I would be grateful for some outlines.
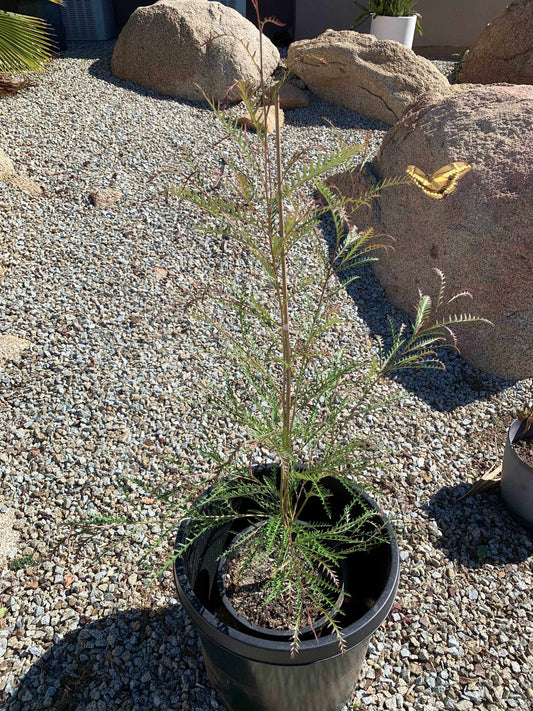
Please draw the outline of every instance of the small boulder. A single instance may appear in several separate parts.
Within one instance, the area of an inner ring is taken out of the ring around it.
[[[0,180],[6,180],[10,176],[12,176],[15,172],[15,167],[13,162],[0,147]]]
[[[3,505],[0,511],[0,570],[3,570],[8,561],[11,557],[14,549],[16,550],[20,540],[20,533],[17,524],[19,521],[16,516],[14,508],[8,508]],[[7,608],[0,608],[0,618],[2,618],[4,613],[7,612]]]
[[[445,94],[450,92],[449,82],[427,59],[418,56],[411,50],[396,42],[375,39],[372,35],[346,30],[340,31],[328,30],[316,38],[298,41],[289,45],[287,61],[288,69],[301,78],[313,93],[325,100],[345,106],[360,113],[392,125],[399,119],[403,112],[420,94],[429,91]]]
[[[0,365],[4,365],[6,361],[11,360],[16,361],[20,356],[31,344],[28,340],[9,334],[0,335]]]
[[[112,73],[117,77],[163,94],[194,101],[204,99],[204,95],[215,101],[239,101],[241,97],[240,89],[235,87],[237,81],[259,84],[259,74],[256,63],[259,57],[259,33],[255,26],[234,9],[207,0],[160,0],[153,5],[138,7],[133,13],[117,39],[111,62]],[[279,62],[279,52],[268,38],[263,37],[264,76],[270,76]]]
[[[496,83],[533,84],[533,0],[514,0],[502,14],[489,23],[479,38],[463,58],[456,80],[462,83],[478,83],[485,84]]]
[[[275,129],[275,121],[276,123],[274,105],[267,106],[266,119],[266,133],[272,133]],[[255,126],[251,116],[248,113],[237,118],[237,123],[242,126],[255,131]],[[265,115],[262,107],[259,107],[257,111],[256,120],[261,127],[265,127]],[[284,123],[284,113],[281,108],[279,111],[279,124],[281,128]]]
[[[404,174],[408,165],[414,165],[429,175],[448,163],[466,161],[472,169],[458,181],[455,191],[440,199],[433,199],[415,185],[399,185],[384,190],[368,215],[353,215],[359,228],[373,226],[378,233],[394,236],[394,249],[381,256],[374,269],[390,300],[407,312],[416,303],[419,288],[428,293],[432,283],[432,268],[438,268],[446,275],[450,295],[465,288],[473,292],[474,302],[456,306],[491,320],[495,326],[480,324],[457,329],[461,354],[474,366],[500,377],[515,379],[533,377],[533,223],[532,219],[533,187],[531,168],[533,161],[533,86],[503,85],[475,85],[444,98],[430,93],[421,97],[387,133],[371,169],[376,180]]]
[[[41,196],[44,192],[42,187],[37,183],[26,176],[17,174],[15,170],[15,166],[13,162],[1,148],[0,150],[0,180],[10,185],[18,188],[25,192],[34,196]]]
[[[90,199],[95,208],[106,208],[115,205],[122,198],[122,194],[119,190],[112,188],[97,189],[90,193]]]
[[[292,110],[298,108],[305,108],[309,106],[309,96],[305,91],[288,82],[284,82],[279,89],[278,95],[280,108],[284,110]],[[265,92],[265,102],[270,103],[275,92],[275,87],[271,86]]]
[[[39,197],[44,194],[44,190],[40,184],[24,175],[13,174],[7,180],[8,184],[18,188],[24,192],[35,197]]]

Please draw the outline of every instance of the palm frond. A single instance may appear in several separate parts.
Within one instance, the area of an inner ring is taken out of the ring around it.
[[[55,45],[49,34],[49,27],[47,23],[38,18],[8,12],[0,11],[0,73],[17,75],[26,72],[41,72],[54,53]]]

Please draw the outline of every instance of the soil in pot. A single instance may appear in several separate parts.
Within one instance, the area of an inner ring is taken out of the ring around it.
[[[286,594],[269,600],[270,586],[273,571],[280,564],[275,555],[268,555],[258,548],[252,532],[254,527],[250,527],[233,541],[238,545],[227,557],[222,558],[219,568],[220,580],[223,590],[223,601],[230,611],[246,622],[259,628],[286,632],[293,629],[295,622],[295,602],[287,589]],[[335,607],[330,610],[330,615],[335,616],[342,605],[344,598],[344,587],[347,577],[347,572],[345,568],[329,574],[313,569],[302,556],[298,556],[300,569],[306,575],[323,578],[324,582],[329,585],[334,597],[337,588]],[[306,613],[300,622],[300,632],[305,634],[312,630],[317,634],[325,633],[323,628],[327,625],[327,618],[322,616],[320,606],[308,597],[304,601]],[[252,537],[245,541],[245,533],[252,533]]]
[[[254,561],[246,570],[242,572],[242,564],[247,554],[244,546],[240,546],[225,562],[223,576],[225,592],[232,607],[249,622],[264,628],[276,630],[286,630],[291,628],[294,612],[290,596],[265,602],[268,595],[268,585],[273,567],[277,564],[273,557],[262,556]],[[320,616],[320,611],[318,607],[308,600],[310,618],[315,622]]]
[[[512,445],[514,450],[521,460],[525,463],[531,467],[533,467],[533,440],[530,438],[526,439],[521,439],[513,442]]]
[[[381,564],[381,556],[388,556],[389,546],[387,542],[377,548],[350,553],[343,563],[345,582],[343,592],[345,593],[340,613],[336,618],[341,627],[364,616],[373,606],[382,590],[388,573],[387,567]],[[195,577],[194,590],[199,600],[212,614],[220,615],[227,625],[235,622],[229,619],[216,583],[218,567],[225,550],[231,547],[233,539],[254,523],[253,518],[246,518],[247,514],[256,510],[256,502],[252,499],[243,498],[235,508],[242,513],[243,517],[239,522],[212,534],[217,543],[210,542],[209,547],[211,551],[207,559],[198,560],[200,569]],[[348,501],[345,486],[332,480],[331,483],[334,495],[330,502],[333,517],[340,515]],[[319,523],[326,523],[330,520],[326,515],[321,502],[314,498],[307,503],[302,519]],[[255,469],[256,476],[272,476],[272,472],[279,472],[277,467],[269,465]],[[376,510],[376,519],[366,523],[369,531],[379,527],[381,519]],[[315,635],[312,629],[301,638],[315,639]],[[331,630],[326,624],[324,634],[331,634]],[[366,505],[361,498],[361,514]],[[259,627],[269,629],[263,622]],[[352,575],[352,571],[357,571],[357,575]],[[284,629],[290,629],[290,625]]]
[[[388,567],[386,563],[389,553],[389,544],[384,544],[371,550],[351,553],[344,564],[347,573],[345,578],[341,611],[336,618],[341,625],[363,617],[373,606],[382,590],[388,574]],[[230,626],[235,626],[235,620],[230,617],[220,595],[219,587],[216,583],[218,560],[216,553],[200,563],[201,570],[195,577],[194,591],[203,606]],[[220,536],[221,541],[213,547],[219,554],[228,547],[237,532],[227,531]],[[257,623],[252,608],[249,615],[253,618],[249,624],[257,625],[266,631],[269,629],[264,619]],[[329,627],[325,624],[318,632],[318,636],[331,634]],[[302,634],[302,639],[315,639],[315,632],[309,628],[309,632]],[[259,592],[255,602],[255,607],[260,607],[263,600]],[[278,626],[270,628],[277,631],[282,628],[286,633],[289,628],[283,623],[282,627]],[[273,618],[281,612],[273,609],[269,613]],[[357,575],[352,575],[352,571],[357,571]],[[243,530],[248,526],[244,523]]]

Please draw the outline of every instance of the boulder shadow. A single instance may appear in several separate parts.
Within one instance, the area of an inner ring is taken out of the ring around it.
[[[342,130],[359,130],[363,132],[371,131],[385,132],[390,128],[388,124],[358,113],[342,106],[330,103],[315,96],[310,95],[310,107],[296,109],[285,112],[285,124],[294,127],[313,127],[320,126]],[[161,94],[155,91],[141,87],[133,82],[119,79],[111,73],[111,59],[114,47],[114,41],[98,42],[99,47],[95,50],[89,46],[83,45],[67,52],[66,56],[71,57],[95,59],[88,69],[89,74],[97,79],[138,94],[163,101],[170,101],[191,106],[197,109],[212,112],[207,101],[191,101]]]
[[[83,59],[93,59],[98,60],[103,57],[108,57],[109,64],[116,40],[116,37],[106,40],[90,40],[68,41],[66,49],[59,52],[57,56],[64,58]]]
[[[438,356],[445,369],[402,370],[386,376],[398,382],[410,392],[425,402],[432,408],[441,412],[451,412],[463,405],[488,399],[492,395],[515,385],[514,381],[499,378],[484,372],[468,364],[454,348],[440,348]],[[404,323],[409,326],[411,320],[409,316],[389,301],[383,288],[369,264],[364,264],[355,271],[339,274],[339,280],[345,284],[346,292],[353,302],[358,316],[365,322],[372,337],[382,338],[384,353],[391,345],[391,322],[396,330]],[[330,219],[325,219],[321,226],[329,249],[330,259],[333,259],[335,240]],[[424,283],[424,292],[433,295],[437,294],[439,283],[435,274],[429,273]],[[476,323],[465,327],[476,328]]]
[[[67,52],[68,57],[96,59],[89,67],[87,71],[93,77],[99,80],[142,96],[151,98],[166,102],[173,102],[189,106],[199,111],[204,111],[211,114],[212,111],[207,101],[191,101],[161,94],[153,90],[144,88],[130,81],[120,79],[114,76],[111,71],[111,59],[114,47],[114,41],[101,42],[96,44],[101,45],[99,51],[90,52],[90,49],[85,50],[85,45],[82,45],[77,52]]]
[[[449,412],[469,403],[488,399],[492,395],[513,386],[514,382],[488,374],[468,364],[454,348],[441,348],[439,354],[439,358],[444,366],[443,370],[428,369],[415,371],[398,371],[390,376],[433,408],[442,412]],[[388,321],[389,315],[397,329],[402,323],[410,323],[409,317],[389,301],[382,286],[371,268],[367,265],[361,272],[361,278],[348,285],[347,293],[358,307],[358,312],[373,334],[378,335],[382,338],[385,346],[390,345],[390,327]],[[428,274],[424,293],[435,294],[439,284],[434,281],[435,274]],[[466,328],[477,328],[475,323]]]
[[[222,711],[206,675],[197,636],[182,608],[176,604],[159,610],[129,610],[117,613],[86,624],[69,632],[46,651],[32,666],[21,680],[10,698],[0,700],[5,711],[43,711],[48,708],[57,711],[79,711],[105,709],[109,711],[135,711],[139,709],[163,709],[167,711],[208,708]]]
[[[514,520],[502,501],[497,488],[459,500],[469,490],[470,484],[443,487],[430,500],[425,508],[428,517],[434,520],[440,531],[441,536],[434,545],[443,551],[447,558],[470,568],[478,568],[488,564],[493,565],[515,564],[528,559],[533,555],[533,533],[524,528]]]
[[[362,114],[338,104],[334,104],[311,94],[309,107],[285,111],[285,124],[296,127],[312,127],[323,126],[333,130],[355,130],[386,133],[391,127],[386,123]]]

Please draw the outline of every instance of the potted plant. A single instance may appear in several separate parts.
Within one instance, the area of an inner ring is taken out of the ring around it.
[[[340,146],[335,153],[302,151],[290,157],[283,155],[278,95],[280,83],[275,86],[271,106],[257,104],[246,84],[239,87],[256,133],[242,132],[234,115],[210,103],[233,147],[231,154],[217,141],[220,169],[211,177],[189,150],[184,151],[180,179],[170,192],[202,210],[226,249],[233,247],[251,265],[247,281],[230,274],[204,291],[192,286],[184,295],[183,310],[200,318],[215,338],[209,364],[217,366],[224,355],[227,388],[209,390],[207,407],[243,431],[242,444],[225,453],[212,447],[213,475],[204,493],[194,497],[176,538],[173,568],[179,598],[198,629],[209,677],[228,709],[335,711],[346,701],[355,682],[371,635],[382,624],[393,603],[399,576],[398,547],[390,524],[356,477],[368,463],[368,444],[352,424],[369,412],[379,381],[398,368],[441,368],[435,348],[445,344],[454,324],[479,320],[467,314],[441,314],[454,298],[446,300],[443,275],[437,300],[421,294],[412,327],[393,327],[388,347],[378,342],[366,361],[335,343],[341,324],[339,296],[358,265],[373,260],[380,246],[371,230],[360,234],[347,217],[386,187],[411,182],[408,175],[387,180],[362,197],[347,200],[326,186],[327,173],[351,165],[360,148]],[[269,110],[275,115],[275,129],[271,137],[265,130]],[[266,96],[259,43],[260,96]],[[322,232],[327,221],[333,236],[328,250]],[[258,0],[253,0],[260,32],[265,27],[258,10]]]
[[[503,500],[516,520],[524,526],[533,530],[533,407],[521,412],[512,423],[508,431],[501,470],[500,492]]]
[[[357,17],[352,26],[354,27],[367,17],[371,17],[370,33],[378,39],[392,40],[412,49],[415,28],[422,36],[422,30],[418,14],[413,12],[413,6],[416,0],[368,0],[368,7],[354,0],[356,5],[362,10],[361,14]]]
[[[185,288],[180,311],[186,324],[194,314],[212,337],[212,350],[206,358],[206,371],[224,368],[226,387],[207,388],[205,410],[240,434],[236,446],[222,450],[216,440],[208,452],[213,469],[185,501],[182,482],[161,494],[170,512],[182,516],[170,561],[180,601],[198,629],[208,674],[227,708],[233,711],[335,711],[348,699],[364,659],[370,637],[386,619],[393,603],[399,580],[399,552],[391,523],[365,489],[362,473],[372,459],[372,446],[357,431],[357,423],[374,408],[390,406],[378,393],[384,377],[398,369],[443,368],[435,349],[448,343],[454,325],[482,320],[465,313],[445,313],[454,299],[469,295],[466,291],[447,300],[443,275],[436,300],[421,294],[412,325],[392,326],[390,342],[351,350],[344,341],[339,298],[361,264],[374,260],[380,244],[371,229],[360,233],[348,217],[387,187],[412,182],[408,174],[386,180],[358,198],[346,198],[328,187],[325,179],[331,171],[350,168],[362,148],[342,145],[333,153],[314,146],[286,157],[283,153],[279,91],[282,80],[267,92],[262,59],[262,29],[257,0],[252,0],[260,33],[259,92],[243,82],[238,86],[256,133],[242,130],[234,112],[209,102],[226,135],[215,144],[220,166],[213,174],[202,167],[203,159],[184,146],[177,184],[168,191],[206,214],[205,228],[220,236],[221,248],[248,264],[246,279],[238,272],[215,275],[207,288]],[[276,129],[269,136],[267,114],[272,110]],[[269,95],[269,106],[259,101]]]

